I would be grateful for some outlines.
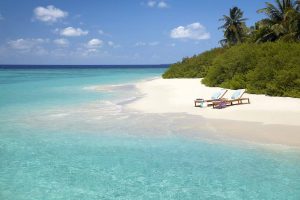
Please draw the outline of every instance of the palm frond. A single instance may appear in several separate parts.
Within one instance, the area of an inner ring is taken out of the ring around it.
[[[244,22],[248,19],[244,18],[243,17],[243,12],[238,7],[234,7],[229,10],[229,15],[223,15],[223,18],[220,19],[220,21],[224,21],[224,24],[218,28],[220,29],[224,29],[224,40],[221,40],[223,44],[224,43],[226,42],[229,45],[233,45],[238,43],[242,41],[245,36],[247,31],[245,27],[246,27]]]

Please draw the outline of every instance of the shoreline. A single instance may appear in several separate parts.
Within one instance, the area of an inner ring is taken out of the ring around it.
[[[192,127],[196,130],[212,130],[214,135],[223,136],[235,139],[266,144],[273,144],[286,145],[296,147],[300,147],[300,126],[299,122],[300,116],[300,99],[285,97],[271,97],[263,95],[246,94],[242,97],[249,97],[251,104],[238,105],[227,107],[223,109],[213,109],[209,107],[205,108],[194,107],[194,99],[199,98],[209,99],[212,94],[220,88],[208,87],[202,84],[200,79],[165,79],[159,78],[157,79],[144,81],[136,83],[136,87],[142,96],[134,101],[128,103],[123,107],[129,110],[147,114],[181,114],[189,118],[180,126]],[[197,125],[197,120],[204,118],[206,122],[206,126],[201,125]],[[229,98],[232,93],[229,89],[225,97]]]

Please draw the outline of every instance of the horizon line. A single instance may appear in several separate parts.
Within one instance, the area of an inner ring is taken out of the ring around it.
[[[157,65],[171,65],[175,63],[169,63],[167,64],[0,64],[0,66],[146,66]]]

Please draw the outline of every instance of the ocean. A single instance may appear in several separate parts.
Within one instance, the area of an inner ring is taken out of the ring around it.
[[[298,149],[283,146],[272,148],[259,144],[240,142],[229,142],[225,140],[216,140],[206,137],[196,138],[189,136],[195,134],[207,134],[184,128],[175,120],[186,117],[179,114],[166,115],[145,114],[125,109],[126,104],[144,96],[135,87],[135,83],[159,77],[166,70],[166,66],[32,66],[9,66],[1,65],[0,70],[0,199],[7,200],[97,199],[225,199],[235,200],[240,199],[279,199],[300,200],[300,153]]]

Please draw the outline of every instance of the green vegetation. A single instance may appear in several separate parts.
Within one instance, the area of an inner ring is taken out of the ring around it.
[[[241,43],[245,40],[246,36],[246,32],[247,28],[246,29],[245,21],[248,19],[243,18],[243,12],[237,7],[232,7],[234,8],[230,9],[229,16],[223,14],[223,18],[219,20],[226,22],[218,29],[223,29],[224,31],[224,39],[220,41],[221,45],[224,46],[228,45],[230,46],[235,45]]]
[[[213,60],[218,56],[224,53],[226,49],[222,48],[218,48],[208,51],[207,51],[199,55],[191,57],[192,58],[183,58],[182,61],[174,64],[163,74],[163,78],[191,78],[202,77],[206,76],[208,70],[211,65],[212,67]]]
[[[222,54],[214,59],[213,64],[209,69],[207,74],[203,80],[203,83],[209,86],[219,86],[233,89],[246,88],[248,92],[252,93],[265,94],[276,96],[281,96],[300,97],[300,44],[296,43],[290,43],[278,42],[274,43],[268,42],[270,43],[258,44],[243,44],[232,47]]]
[[[292,42],[297,41],[299,42],[300,38],[300,0],[275,0],[276,6],[270,3],[266,3],[266,7],[262,9],[258,10],[258,13],[263,13],[267,15],[267,18],[260,21],[256,24],[256,28],[251,35],[257,42],[273,41],[277,40],[288,41]]]
[[[203,83],[209,86],[219,86],[233,89],[246,88],[248,92],[276,96],[287,96],[300,98],[300,0],[275,0],[276,6],[270,3],[266,3],[266,7],[257,11],[265,14],[268,17],[256,23],[254,27],[246,27],[242,12],[238,7],[231,8],[228,16],[224,15],[221,20],[225,23],[219,28],[223,29],[224,35],[224,39],[220,41],[222,47],[211,50],[190,58],[185,58],[180,62],[174,64],[163,74],[163,78],[204,78]]]

